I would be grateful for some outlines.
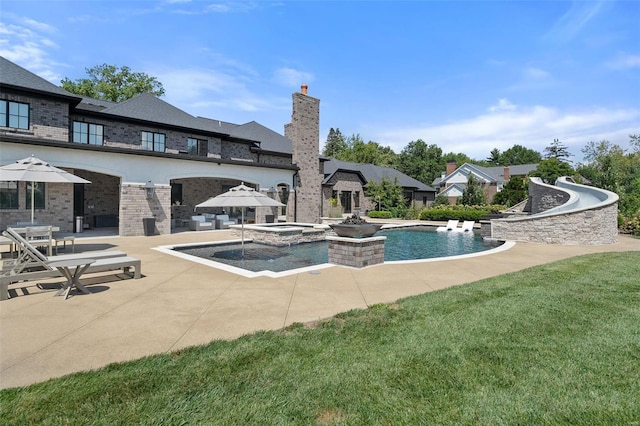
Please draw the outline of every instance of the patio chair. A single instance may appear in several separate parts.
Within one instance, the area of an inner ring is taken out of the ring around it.
[[[217,215],[216,218],[215,222],[216,226],[216,229],[228,229],[230,224],[231,225],[235,225],[237,221],[229,219],[229,215]]]
[[[201,215],[195,215],[197,216],[192,216],[189,222],[189,229],[193,231],[210,230],[215,228],[215,222],[207,222],[205,216]]]
[[[458,226],[459,221],[457,220],[449,220],[446,226],[441,226],[436,228],[436,231],[441,232],[443,232],[454,231]]]
[[[0,275],[0,300],[8,299],[8,286],[13,283],[38,279],[51,278],[62,276],[58,270],[49,266],[51,262],[74,259],[97,259],[87,270],[85,274],[117,270],[121,270],[126,274],[136,279],[141,278],[141,260],[128,256],[120,251],[89,252],[78,254],[47,257],[30,244],[27,240],[9,227],[2,235],[13,240],[18,248],[18,257],[2,263],[2,275]],[[134,267],[134,273],[129,272]]]
[[[30,226],[26,228],[26,239],[32,246],[40,248],[46,248],[49,257],[52,255],[52,249],[54,242],[53,243],[52,226]]]

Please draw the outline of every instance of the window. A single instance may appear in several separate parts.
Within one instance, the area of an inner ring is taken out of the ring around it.
[[[160,152],[165,152],[165,135],[160,133],[155,133],[142,131],[141,136],[142,149],[144,150]]]
[[[207,144],[207,140],[200,140],[192,138],[187,138],[187,154],[195,156],[202,156],[206,157],[208,155]]]
[[[18,185],[17,181],[7,181],[3,182],[0,182],[0,209],[18,209]]]
[[[103,137],[103,126],[96,124],[80,122],[73,122],[73,142],[77,143],[81,143],[95,145],[103,145],[104,138]]]
[[[45,183],[41,182],[34,182],[35,185],[33,194],[34,202],[35,209],[45,209]],[[31,209],[32,189],[32,182],[27,182],[26,187],[26,209]]]
[[[0,126],[22,129],[29,129],[29,104],[2,100],[0,103]]]

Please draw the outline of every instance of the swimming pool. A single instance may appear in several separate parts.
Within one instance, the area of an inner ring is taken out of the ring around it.
[[[214,243],[168,247],[166,252],[195,261],[248,276],[257,276],[241,272],[247,271],[260,275],[279,276],[283,273],[294,273],[331,266],[328,262],[328,245],[326,241],[293,245],[286,247],[276,247],[252,242],[244,244],[244,257],[242,257],[241,243]],[[375,236],[385,236],[385,262],[392,262],[430,259],[478,253],[497,247],[501,243],[485,241],[480,235],[472,234],[435,232],[435,228],[430,226],[405,227],[391,228],[378,232]]]

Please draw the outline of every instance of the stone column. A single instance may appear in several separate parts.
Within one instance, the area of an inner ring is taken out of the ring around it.
[[[285,126],[285,136],[293,142],[292,162],[300,168],[295,180],[295,187],[291,189],[287,210],[287,221],[293,221],[311,223],[319,223],[321,215],[321,191],[322,175],[320,171],[319,152],[319,100],[307,95],[307,86],[303,84],[301,93],[296,92],[292,95],[293,99],[292,121]]]

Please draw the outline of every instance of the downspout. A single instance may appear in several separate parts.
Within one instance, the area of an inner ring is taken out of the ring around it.
[[[297,183],[299,177],[299,173],[297,172],[293,175],[293,179],[294,199],[294,222],[297,222],[297,187],[296,183]]]

